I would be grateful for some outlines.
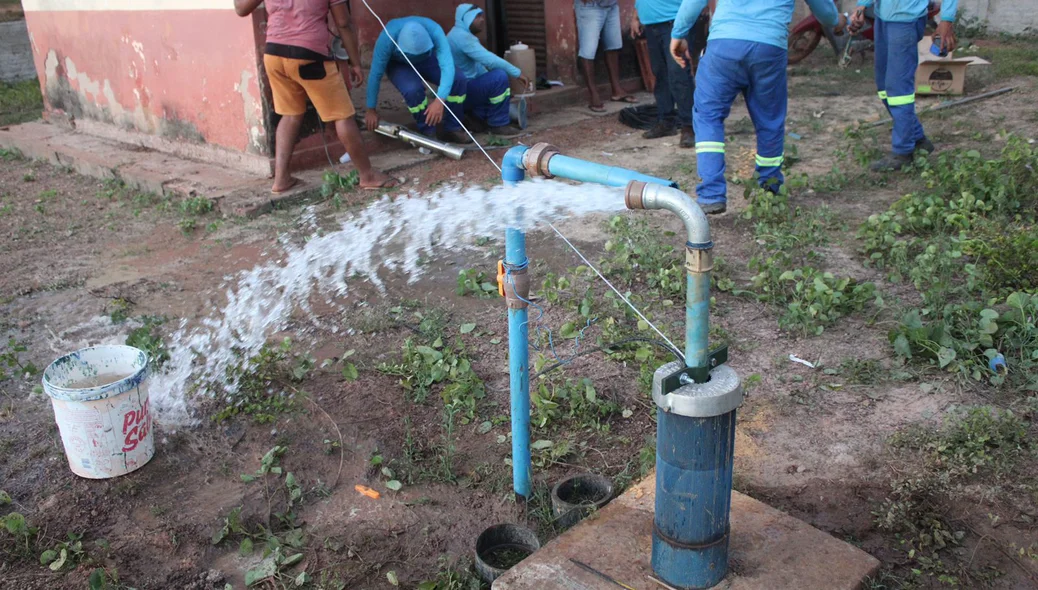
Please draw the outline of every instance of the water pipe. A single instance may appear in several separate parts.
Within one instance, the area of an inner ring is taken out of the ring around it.
[[[508,228],[506,232],[504,260],[499,263],[497,280],[500,294],[505,297],[508,310],[509,357],[513,487],[514,493],[526,499],[531,497],[531,478],[529,370],[528,319],[529,278],[527,272],[529,263],[525,249],[525,234],[517,228]],[[525,151],[525,145],[507,151],[502,162],[502,178],[504,182],[512,184],[524,180],[525,169],[516,163]]]
[[[523,146],[515,146],[506,152],[502,164],[502,180],[514,182],[522,180],[527,172],[532,176],[551,178],[557,177],[582,182],[590,182],[615,187],[623,187],[633,180],[676,188],[678,184],[671,180],[654,177],[624,168],[608,166],[559,154],[558,148],[546,143],[540,143],[531,147]]]
[[[709,319],[709,288],[713,245],[706,216],[692,198],[675,188],[634,181],[627,185],[625,203],[629,209],[664,209],[679,215],[686,228],[685,265],[687,274],[685,363],[675,362],[664,365],[654,373],[653,398],[657,406],[656,498],[653,528],[651,563],[654,571],[665,582],[677,588],[688,589],[710,588],[723,580],[728,570],[729,523],[732,482],[736,409],[743,401],[741,383],[735,371],[723,363],[728,359],[726,349],[711,352],[708,347]]]
[[[535,176],[563,178],[626,187],[625,202],[629,209],[664,209],[679,216],[686,228],[685,265],[687,274],[685,362],[666,363],[654,373],[653,398],[657,406],[656,504],[653,527],[652,566],[658,577],[678,589],[701,589],[715,586],[727,575],[730,511],[736,410],[744,398],[738,374],[725,364],[728,350],[709,351],[709,290],[713,245],[707,218],[692,198],[679,190],[674,182],[623,169],[584,161],[559,154],[557,149],[545,143],[531,147],[517,146],[507,151],[502,162],[502,180],[518,183],[529,173]],[[516,491],[529,490],[529,463],[519,468],[519,460],[529,461],[529,411],[528,350],[525,301],[530,286],[522,232],[510,228],[506,234],[506,258],[498,272],[502,294],[509,298],[510,362],[512,373],[513,474]],[[521,263],[523,290],[508,278],[517,263]],[[521,323],[513,323],[512,300],[523,306]]]

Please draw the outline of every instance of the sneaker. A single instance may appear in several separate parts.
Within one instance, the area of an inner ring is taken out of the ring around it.
[[[465,133],[459,130],[460,131],[442,131],[439,135],[440,140],[456,144],[464,145],[472,143],[472,139]]]
[[[891,171],[899,171],[913,162],[913,155],[903,155],[894,153],[890,153],[879,160],[874,162],[870,166],[870,170],[874,172]]]
[[[717,202],[705,204],[700,204],[700,207],[705,214],[712,215],[717,214],[721,214],[726,212],[726,201]]]
[[[692,126],[682,126],[681,131],[681,137],[679,145],[682,148],[693,148],[695,145],[695,135]]]
[[[677,129],[672,125],[662,122],[657,122],[652,128],[643,133],[643,138],[648,139],[654,139],[673,135],[677,134]]]
[[[914,146],[915,151],[925,151],[929,154],[933,154],[935,151],[935,146],[929,139],[924,136],[923,138],[916,142],[915,147]]]

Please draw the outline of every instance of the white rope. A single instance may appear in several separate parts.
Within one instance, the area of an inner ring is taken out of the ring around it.
[[[598,277],[602,279],[628,306],[668,344],[675,350],[681,350],[661,331],[647,318],[593,265],[550,221],[548,224],[563,241],[580,257],[582,261],[596,273]]]
[[[459,118],[436,92],[420,73],[393,37],[388,31],[385,24],[381,18],[370,6],[366,0],[361,0],[372,15],[377,19],[386,35],[392,42],[397,49],[429,90],[439,102],[443,105],[445,109],[457,122],[492,165],[500,172],[502,171],[500,166],[496,163]]]
[[[378,21],[386,35],[426,86],[464,130],[491,164],[501,173],[501,168],[493,159],[443,100],[436,93],[432,86],[427,82],[397,43],[397,42],[388,31],[384,22],[381,18],[371,7],[366,0],[362,0],[363,4]],[[630,300],[621,293],[554,225],[549,222],[549,226],[580,258],[614,292],[618,295],[627,306],[641,319],[648,325],[668,344],[675,350],[681,350],[654,324],[637,309]]]

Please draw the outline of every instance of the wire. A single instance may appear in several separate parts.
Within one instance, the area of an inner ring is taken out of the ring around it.
[[[641,337],[631,337],[597,347],[585,350],[575,354],[569,359],[565,361],[560,361],[546,367],[529,377],[531,382],[535,379],[545,374],[558,369],[573,361],[577,358],[599,352],[603,352],[616,349],[626,344],[637,342],[642,342],[656,345],[674,355],[680,362],[684,363],[684,357],[679,351],[662,341],[654,339]]]
[[[615,293],[623,300],[626,305],[636,313],[639,318],[646,322],[671,348],[676,350],[678,347],[631,303],[628,298],[621,293],[561,232],[549,221],[548,225],[581,259],[584,263],[592,269],[606,284]]]
[[[436,100],[440,102],[448,113],[454,118],[469,137],[496,169],[500,172],[502,171],[501,167],[495,162],[457,115],[453,112],[446,103],[423,77],[393,37],[388,31],[384,22],[381,18],[370,6],[367,0],[361,0],[372,15],[377,19],[386,35],[391,41],[406,61],[419,77],[425,85],[433,94]]]

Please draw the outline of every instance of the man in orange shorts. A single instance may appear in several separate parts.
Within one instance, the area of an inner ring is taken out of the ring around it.
[[[276,132],[274,181],[272,192],[278,195],[300,182],[288,173],[291,158],[309,98],[324,123],[334,122],[338,136],[359,172],[361,187],[369,189],[393,188],[397,182],[372,167],[354,117],[355,111],[343,80],[329,54],[331,36],[327,24],[327,16],[331,12],[350,58],[350,80],[355,87],[363,82],[358,42],[350,23],[346,0],[266,0],[267,24],[264,64],[272,91],[275,112],[281,116]],[[234,0],[235,10],[239,16],[249,16],[264,0]]]

